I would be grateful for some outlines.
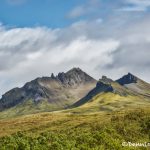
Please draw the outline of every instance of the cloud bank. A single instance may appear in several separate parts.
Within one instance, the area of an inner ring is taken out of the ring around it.
[[[131,72],[149,82],[150,82],[149,76],[150,76],[149,68],[150,64],[150,58],[149,60],[150,52],[149,48],[150,46],[150,20],[147,20],[146,18],[136,22],[132,22],[127,29],[126,23],[121,23],[120,26],[114,22],[118,22],[118,18],[114,21],[114,17],[108,21],[104,21],[99,18],[95,20],[91,21],[80,21],[73,24],[68,27],[60,29],[51,29],[46,27],[24,28],[8,28],[2,24],[0,27],[0,79],[1,77],[0,86],[0,94],[2,94],[8,90],[12,88],[18,86],[22,86],[26,82],[31,80],[37,77],[44,76],[50,76],[51,72],[57,73],[60,71],[66,71],[74,67],[80,67],[88,73],[98,79],[104,74],[115,79],[121,76],[126,73]],[[110,23],[114,25],[110,26]]]

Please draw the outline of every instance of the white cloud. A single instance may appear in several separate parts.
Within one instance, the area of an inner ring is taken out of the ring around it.
[[[74,7],[69,13],[67,16],[70,18],[75,18],[89,14],[91,14],[95,12],[99,7],[99,5],[100,1],[98,0],[87,0],[86,3],[79,6]]]
[[[148,0],[127,0],[128,3],[138,5],[146,6],[150,6],[150,1]]]
[[[0,77],[3,82],[0,83],[0,89],[2,89],[0,92],[2,93],[7,90],[16,86],[20,86],[24,83],[35,78],[39,76],[45,76],[45,75],[49,76],[53,72],[57,73],[60,71],[66,71],[74,66],[78,67],[78,66],[84,69],[88,70],[88,72],[94,72],[94,67],[98,64],[107,64],[111,63],[112,59],[109,55],[112,52],[116,50],[119,45],[119,42],[110,38],[106,39],[98,39],[90,38],[83,34],[79,35],[79,24],[74,24],[69,28],[65,29],[61,29],[52,30],[48,28],[20,28],[6,29],[2,26],[0,33]],[[64,39],[65,33],[67,36],[67,32],[72,34],[70,35],[68,33],[68,38]],[[78,35],[74,34],[74,31],[78,32]],[[85,22],[84,26],[88,25]],[[6,82],[10,82],[7,85]],[[73,38],[71,40],[70,36]]]
[[[145,17],[136,21],[127,17],[127,19],[123,16],[116,17],[112,17],[106,21],[99,22],[98,19],[91,21],[83,21],[77,22],[68,27],[61,29],[52,29],[44,27],[30,28],[17,28],[7,29],[2,24],[0,27],[0,77],[1,79],[0,84],[1,94],[14,87],[21,86],[26,82],[41,76],[50,76],[51,72],[57,73],[63,71],[65,72],[73,67],[80,67],[88,73],[98,79],[103,73],[114,79],[118,78],[128,72],[135,74],[145,80],[150,82],[149,78],[150,74],[149,70],[150,62],[149,58],[150,54],[149,46],[150,48],[150,23],[149,16],[145,16]]]
[[[68,17],[73,18],[79,17],[85,14],[86,14],[86,12],[83,6],[77,6],[79,7],[75,7],[69,14]]]
[[[104,70],[110,74],[113,72],[117,71],[117,72],[116,76],[112,75],[116,78],[119,75],[127,73],[125,72],[130,72],[149,82],[150,82],[150,77],[149,79],[150,73],[149,69],[150,63],[150,39],[150,27],[149,29],[150,23],[149,16],[145,16],[142,20],[141,18],[138,22],[135,22],[129,25],[125,28],[123,28],[116,37],[116,39],[120,40],[120,44],[121,43],[118,49],[112,54],[113,60],[113,61],[110,65],[106,66],[105,66]]]
[[[126,6],[118,10],[125,11],[146,11],[150,6],[150,1],[148,0],[126,0],[126,3],[131,6]]]

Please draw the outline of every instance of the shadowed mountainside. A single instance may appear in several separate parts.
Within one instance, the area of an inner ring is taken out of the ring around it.
[[[90,91],[87,95],[80,100],[73,104],[71,108],[74,108],[70,111],[74,112],[79,113],[87,112],[106,111],[111,111],[123,109],[128,108],[140,107],[145,106],[150,106],[150,84],[143,81],[130,73],[129,73],[118,80],[114,81],[104,76],[98,81],[95,88]]]

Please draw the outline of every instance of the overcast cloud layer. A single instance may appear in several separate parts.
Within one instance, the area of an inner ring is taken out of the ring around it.
[[[149,14],[136,16],[128,13],[127,15],[120,13],[116,9],[116,14],[111,15],[107,19],[101,18],[95,18],[89,21],[85,20],[78,21],[65,28],[52,29],[47,27],[19,28],[9,28],[4,25],[0,25],[0,79],[1,77],[0,86],[0,95],[13,87],[22,86],[26,82],[41,76],[50,76],[53,71],[56,75],[59,72],[66,71],[74,67],[79,67],[92,76],[98,79],[103,75],[116,79],[129,72],[130,72],[149,82],[150,82],[150,73],[149,69],[150,63],[150,18]],[[76,17],[85,14],[82,9],[77,14],[77,7],[67,16],[72,17]],[[138,5],[139,7],[140,0],[128,0],[129,3],[134,3],[134,7]],[[142,8],[147,8],[150,2],[146,1],[142,3]],[[91,8],[86,11],[93,11]]]

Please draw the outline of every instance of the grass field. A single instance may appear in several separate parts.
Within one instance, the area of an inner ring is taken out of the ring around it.
[[[79,114],[74,114],[62,112],[46,113],[42,113],[13,118],[11,119],[4,119],[0,121],[0,149],[3,150],[65,150],[101,150],[111,150],[134,149],[134,147],[122,147],[122,142],[126,141],[135,142],[149,142],[150,138],[150,111],[147,107],[142,109],[124,111],[108,113],[101,112],[97,113],[83,115]],[[146,150],[146,147],[140,147],[136,149],[140,149]]]
[[[33,109],[32,101],[28,101],[20,105],[7,110],[0,113],[0,150],[131,150],[136,148],[127,146],[123,148],[122,144],[123,142],[144,143],[150,141],[150,109],[149,99],[141,95],[133,95],[121,96],[117,94],[111,93],[100,93],[95,96],[88,102],[78,107],[58,111],[48,112],[49,108],[45,102],[43,101],[42,105],[35,105]],[[149,147],[136,147],[137,150],[147,150]],[[38,113],[39,109],[44,111],[45,107],[47,108],[47,112],[42,112]],[[34,109],[34,114],[30,114]],[[35,114],[35,109],[37,111]]]

